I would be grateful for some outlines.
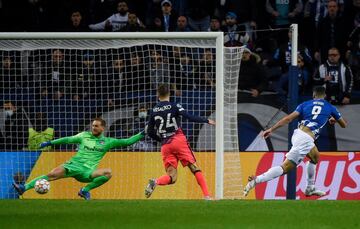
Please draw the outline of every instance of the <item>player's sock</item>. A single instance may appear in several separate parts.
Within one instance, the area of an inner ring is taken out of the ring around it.
[[[108,181],[110,179],[106,176],[101,176],[94,178],[93,181],[86,185],[83,189],[83,190],[88,192],[93,189],[102,185]]]
[[[307,177],[307,183],[308,181],[307,187],[312,188],[314,188],[315,182],[316,165],[317,164],[314,164],[309,161],[306,163]]]
[[[44,175],[40,176],[36,178],[35,178],[26,184],[25,185],[25,191],[29,190],[30,189],[34,188],[35,184],[37,180],[42,179],[49,180],[48,176]]]
[[[156,184],[159,185],[167,185],[171,183],[171,177],[168,175],[164,175],[156,179]]]
[[[208,197],[209,195],[208,188],[204,177],[201,171],[199,171],[194,174],[194,175],[198,183],[202,190],[204,197]]]
[[[277,166],[270,168],[268,171],[256,177],[255,182],[258,183],[266,182],[282,175],[283,174],[283,170],[281,166]]]

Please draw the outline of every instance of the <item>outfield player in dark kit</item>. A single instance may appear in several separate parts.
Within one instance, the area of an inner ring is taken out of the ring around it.
[[[191,171],[194,175],[198,183],[202,190],[205,200],[211,199],[208,190],[207,184],[199,167],[197,166],[195,157],[183,132],[180,125],[180,116],[181,116],[191,121],[201,123],[207,123],[211,125],[215,125],[215,121],[201,117],[197,117],[187,113],[183,107],[179,104],[170,102],[170,91],[168,85],[163,84],[158,87],[157,93],[159,100],[159,102],[152,110],[148,125],[147,131],[150,137],[162,143],[161,152],[164,166],[167,174],[155,179],[150,179],[145,191],[145,196],[149,198],[157,185],[167,185],[175,183],[177,178],[177,171],[178,161],[180,160],[183,166],[188,166]]]

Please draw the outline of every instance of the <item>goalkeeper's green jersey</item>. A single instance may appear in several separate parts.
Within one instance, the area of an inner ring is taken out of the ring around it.
[[[123,147],[131,145],[137,142],[144,137],[144,133],[139,133],[129,138],[125,139],[120,139],[105,137],[102,133],[99,137],[93,136],[91,132],[82,132],[74,136],[61,138],[51,141],[51,144],[79,144],[78,151],[75,156],[70,159],[71,162],[78,163],[90,169],[93,169],[97,167],[100,161],[106,153],[106,152],[112,148],[119,147]]]

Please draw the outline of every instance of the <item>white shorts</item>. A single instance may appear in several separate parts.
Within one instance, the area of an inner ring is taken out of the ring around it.
[[[295,129],[291,139],[292,144],[292,148],[290,150],[286,155],[286,158],[291,161],[297,165],[300,163],[311,150],[315,145],[314,140],[311,136],[299,129]]]

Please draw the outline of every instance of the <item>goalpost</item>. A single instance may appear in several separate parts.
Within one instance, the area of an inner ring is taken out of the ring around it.
[[[230,198],[240,198],[242,187],[237,130],[237,84],[242,52],[242,48],[223,48],[223,33],[217,32],[157,33],[0,33],[0,63],[10,62],[8,70],[3,66],[0,74],[3,87],[0,96],[2,102],[10,102],[16,107],[17,121],[25,128],[13,130],[7,138],[15,139],[18,148],[4,147],[2,157],[6,173],[2,179],[3,183],[9,184],[15,173],[26,180],[48,172],[54,167],[66,161],[76,151],[76,146],[60,146],[45,152],[37,152],[29,147],[28,128],[52,127],[55,131],[55,138],[68,136],[89,129],[91,119],[99,115],[106,120],[108,125],[105,135],[120,138],[126,138],[143,128],[146,121],[146,111],[156,103],[156,86],[160,83],[170,83],[172,91],[172,100],[181,103],[189,113],[216,119],[216,128],[197,124],[183,120],[182,125],[212,191],[217,199]],[[144,198],[137,193],[143,190],[147,179],[163,173],[159,145],[147,138],[139,143],[125,149],[115,149],[116,153],[109,152],[101,165],[112,168],[114,175],[108,187],[104,187],[94,190],[94,198]],[[155,191],[155,198],[199,198],[200,190],[191,176],[179,168],[180,179],[175,186]],[[51,190],[44,198],[76,198],[74,191],[79,185],[67,180],[52,182],[52,189],[57,189],[62,191]],[[9,118],[4,110],[0,120],[0,131],[6,132],[5,120]],[[0,198],[13,198],[4,190],[0,190]],[[40,198],[30,193],[28,198]],[[116,190],[107,193],[112,188]]]

